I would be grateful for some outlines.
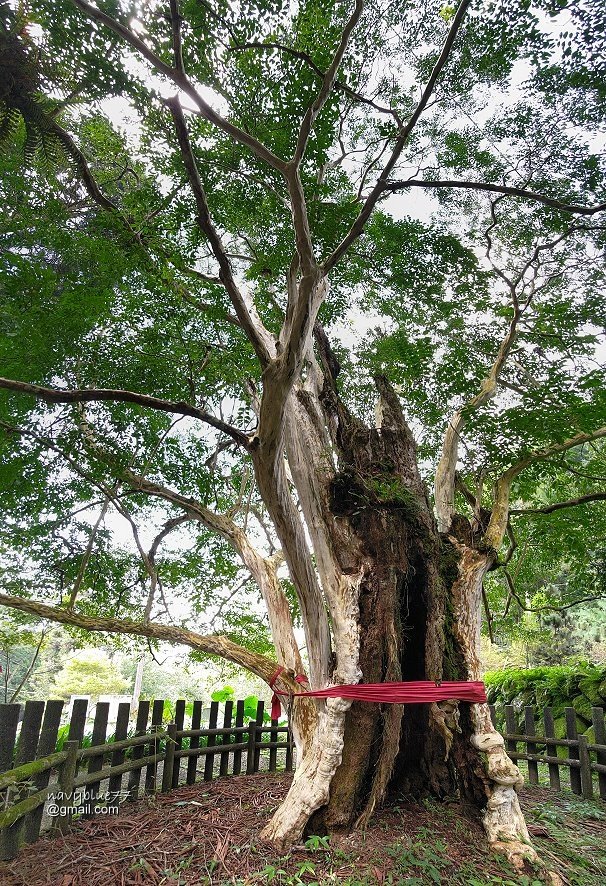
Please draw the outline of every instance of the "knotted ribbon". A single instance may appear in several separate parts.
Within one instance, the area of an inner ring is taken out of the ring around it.
[[[280,665],[270,680],[268,685],[273,691],[271,702],[271,719],[276,720],[280,718],[281,714],[281,705],[279,695],[289,696],[291,693],[284,692],[280,692],[273,687],[280,674],[284,672],[285,668]],[[303,674],[295,675],[295,680],[299,685],[308,684],[308,678]],[[300,694],[310,694],[306,692]]]
[[[483,681],[410,681],[367,684],[349,684],[332,686],[324,689],[305,691],[297,693],[296,697],[334,698],[337,697],[374,703],[407,704],[431,703],[453,699],[473,703],[486,703],[487,699]],[[269,685],[273,692],[271,704],[271,719],[279,719],[281,712],[280,696],[295,697],[292,693],[276,690],[274,684],[285,668],[279,667],[270,680]],[[298,675],[295,679],[298,684],[308,683],[306,676]]]

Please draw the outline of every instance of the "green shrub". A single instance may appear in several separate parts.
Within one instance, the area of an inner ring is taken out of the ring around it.
[[[504,727],[504,705],[513,705],[517,716],[522,719],[524,706],[534,706],[537,732],[543,733],[542,714],[543,708],[551,707],[556,725],[556,738],[564,737],[565,729],[564,711],[566,707],[573,707],[577,716],[577,729],[583,734],[592,723],[591,707],[606,707],[606,666],[598,666],[586,663],[573,666],[540,667],[526,670],[512,669],[484,674],[484,678],[489,702],[495,706],[498,728]]]

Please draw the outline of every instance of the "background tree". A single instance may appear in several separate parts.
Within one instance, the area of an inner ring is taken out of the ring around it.
[[[0,619],[0,668],[3,703],[16,703],[27,693],[28,685],[35,673],[46,638],[46,630],[31,630],[32,619],[18,613],[11,617],[3,615]]]
[[[296,625],[302,624],[309,684],[479,678],[480,625],[485,576],[512,564],[519,545],[513,506],[534,501],[545,486],[560,511],[589,506],[603,515],[604,485],[596,474],[571,497],[560,464],[606,435],[606,410],[601,386],[604,160],[589,140],[604,118],[602,10],[595,3],[419,4],[271,3],[147,2],[140,4],[34,1],[28,18],[3,5],[3,132],[14,138],[3,181],[3,377],[5,590],[0,603],[76,627],[178,642],[242,665],[267,682],[281,664],[280,688],[296,692],[304,665]],[[263,834],[279,848],[291,844],[308,824],[334,829],[365,821],[391,788],[410,794],[460,795],[483,809],[488,838],[514,856],[532,853],[515,792],[521,782],[484,705],[378,706],[338,700],[296,700],[292,716],[300,756],[292,788]],[[116,95],[136,121],[127,135],[106,117]],[[133,540],[118,544],[108,521],[117,513]],[[369,332],[353,336],[347,325],[363,315]]]
[[[128,682],[122,675],[117,667],[104,651],[96,650],[80,650],[70,658],[56,676],[49,690],[50,697],[69,699],[71,695],[85,695],[97,700],[100,694],[122,694],[128,689]]]

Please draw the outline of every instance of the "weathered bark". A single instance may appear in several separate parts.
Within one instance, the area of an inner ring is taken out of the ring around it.
[[[479,679],[479,626],[482,578],[495,561],[494,551],[482,547],[480,534],[465,518],[455,517],[449,535],[439,534],[417,465],[415,444],[396,397],[384,378],[375,379],[380,395],[381,427],[367,427],[347,411],[337,394],[330,352],[323,352],[324,376],[312,365],[306,384],[294,390],[287,412],[285,443],[291,472],[316,556],[316,565],[330,615],[334,650],[331,682],[385,682],[403,680]],[[281,850],[299,838],[306,826],[312,832],[328,832],[364,823],[387,795],[458,797],[482,813],[489,839],[507,850],[509,855],[532,854],[515,791],[521,782],[520,773],[505,754],[501,737],[493,730],[487,706],[451,703],[435,705],[372,705],[333,699],[318,706],[317,724],[287,797],[262,834]]]

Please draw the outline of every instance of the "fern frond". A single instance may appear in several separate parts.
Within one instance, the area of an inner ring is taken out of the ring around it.
[[[4,103],[0,103],[0,146],[4,146],[15,134],[20,124],[21,116],[18,109],[9,106]]]

